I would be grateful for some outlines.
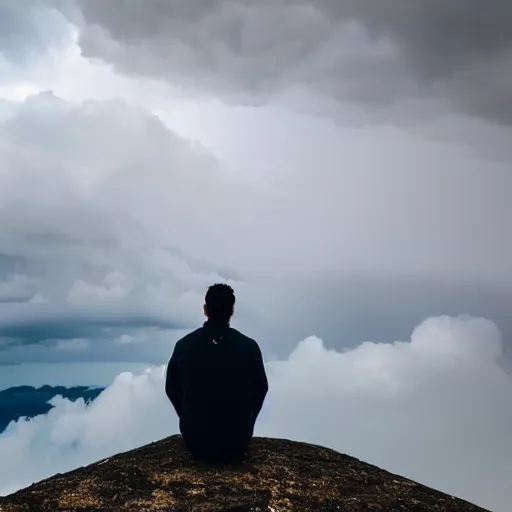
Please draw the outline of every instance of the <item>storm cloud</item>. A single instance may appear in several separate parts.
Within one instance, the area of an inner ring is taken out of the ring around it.
[[[196,316],[190,306],[200,299],[210,281],[226,279],[222,270],[226,265],[215,265],[215,234],[186,200],[195,191],[197,179],[208,186],[204,196],[196,195],[204,207],[215,210],[209,194],[221,186],[226,191],[237,184],[220,175],[218,162],[198,146],[194,147],[170,132],[156,117],[120,102],[93,102],[72,105],[47,92],[14,105],[0,125],[0,157],[3,163],[0,173],[0,203],[2,210],[0,222],[0,315],[1,363],[27,359],[27,354],[15,356],[16,346],[48,343],[64,347],[60,340],[70,340],[70,346],[79,346],[103,338],[115,340],[128,332],[154,328],[181,330],[194,325]],[[210,222],[221,224],[222,208],[210,215]],[[208,261],[203,261],[198,243],[210,248]],[[116,343],[115,348],[118,354],[131,343]],[[146,169],[143,182],[137,181],[140,169]],[[186,218],[187,232],[182,229],[181,218]],[[167,193],[173,194],[174,201],[166,201]],[[116,127],[122,125],[127,132],[121,134]],[[197,232],[191,238],[189,228]]]
[[[504,124],[512,124],[512,34],[509,28],[512,22],[512,6],[500,0],[485,2],[458,0],[395,0],[384,3],[369,0],[321,1],[289,0],[254,2],[239,0],[205,2],[196,0],[185,3],[176,1],[143,3],[133,0],[115,3],[98,0],[78,0],[84,18],[79,41],[85,55],[100,58],[115,65],[120,71],[161,78],[204,95],[217,94],[232,102],[264,103],[289,90],[305,88],[341,102],[358,103],[372,109],[422,99],[452,102],[455,108]]]

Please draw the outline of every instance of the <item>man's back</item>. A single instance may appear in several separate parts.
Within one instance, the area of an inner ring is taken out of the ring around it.
[[[245,451],[253,433],[254,425],[268,390],[268,385],[260,349],[257,343],[228,325],[218,325],[207,321],[203,327],[186,336],[177,342],[167,369],[166,384],[166,393],[173,404],[180,419],[180,429],[186,442],[194,452],[211,452],[214,445],[222,446],[222,450]]]

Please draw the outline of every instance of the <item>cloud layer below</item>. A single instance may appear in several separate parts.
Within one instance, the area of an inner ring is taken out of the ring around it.
[[[271,390],[257,426],[257,435],[289,438],[328,446],[500,512],[506,512],[510,498],[509,483],[512,476],[512,448],[508,440],[512,425],[512,376],[501,370],[502,344],[501,335],[494,323],[483,319],[468,317],[438,317],[428,319],[415,329],[409,341],[390,343],[365,343],[353,349],[341,352],[326,349],[320,338],[312,336],[299,343],[287,359],[267,361]],[[0,470],[1,493],[5,494],[54,473],[68,470],[118,452],[130,449],[177,432],[177,421],[163,391],[163,367],[155,367],[142,374],[123,373],[90,405],[58,398],[52,400],[54,407],[47,415],[11,424],[0,437],[0,457],[12,463]]]

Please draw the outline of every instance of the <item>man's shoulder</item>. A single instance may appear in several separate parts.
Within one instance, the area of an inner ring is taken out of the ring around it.
[[[182,337],[182,338],[178,339],[175,345],[176,347],[180,347],[189,342],[200,337],[203,331],[204,331],[203,327],[200,327]]]
[[[259,346],[256,340],[244,334],[238,330],[231,327],[230,330],[232,336],[236,338],[238,342],[244,343],[247,346],[253,348],[259,348]]]

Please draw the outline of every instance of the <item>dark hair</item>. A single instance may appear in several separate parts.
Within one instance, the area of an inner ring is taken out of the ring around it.
[[[235,302],[234,290],[228,284],[213,284],[207,291],[205,298],[206,309],[209,320],[210,320],[216,323],[228,323],[232,313]]]

